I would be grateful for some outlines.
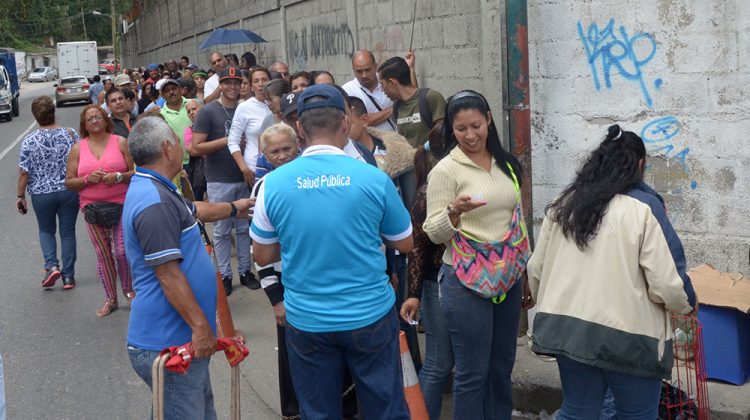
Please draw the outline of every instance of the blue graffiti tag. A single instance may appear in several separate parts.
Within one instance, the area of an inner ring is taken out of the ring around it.
[[[685,173],[688,173],[687,158],[691,148],[687,147],[680,149],[670,140],[680,133],[682,126],[678,119],[673,116],[668,116],[655,119],[646,124],[641,132],[641,136],[648,149],[648,154],[661,155],[676,162],[681,165]]]
[[[604,28],[600,29],[598,23],[593,23],[588,27],[588,31],[584,34],[584,28],[581,22],[577,22],[578,34],[585,48],[596,90],[601,90],[601,77],[607,89],[612,89],[611,76],[614,67],[617,73],[627,80],[638,82],[645,101],[648,107],[653,107],[653,102],[642,73],[641,68],[650,62],[656,53],[657,45],[655,39],[650,33],[638,32],[630,36],[624,26],[620,26],[618,32],[615,31],[615,21],[613,17]],[[657,89],[662,85],[660,80],[655,84]]]
[[[681,125],[677,118],[671,116],[655,119],[650,122],[642,129],[641,136],[645,143],[656,143],[669,140],[677,135],[681,129]]]

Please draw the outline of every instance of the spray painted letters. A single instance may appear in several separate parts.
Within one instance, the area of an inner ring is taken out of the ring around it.
[[[653,59],[657,49],[656,41],[651,34],[643,32],[637,32],[631,36],[623,25],[615,29],[615,20],[611,19],[603,29],[596,23],[592,23],[585,32],[581,21],[577,23],[578,34],[585,48],[596,90],[601,90],[602,80],[607,89],[611,89],[612,85],[611,79],[613,71],[627,80],[638,83],[644,98],[648,107],[653,107],[653,102],[641,69]],[[661,84],[661,80],[657,79],[653,84],[658,88]]]
[[[308,27],[303,27],[298,31],[289,31],[287,38],[288,40],[290,54],[299,68],[306,68],[306,63],[308,58],[320,58],[344,54],[351,58],[355,51],[355,44],[354,37],[351,30],[345,22],[337,26],[326,24],[312,24]]]

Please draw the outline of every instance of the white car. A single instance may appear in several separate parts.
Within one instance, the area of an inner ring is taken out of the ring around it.
[[[44,82],[57,79],[57,73],[55,69],[50,67],[37,67],[29,74],[28,79],[29,82]]]

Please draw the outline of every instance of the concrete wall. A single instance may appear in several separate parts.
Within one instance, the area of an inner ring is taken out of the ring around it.
[[[578,165],[603,137],[607,126],[616,123],[643,136],[650,154],[647,179],[666,199],[669,215],[686,245],[689,265],[710,262],[720,269],[749,273],[748,248],[750,230],[750,147],[744,138],[750,127],[750,12],[742,0],[603,0],[591,1],[529,0],[530,61],[535,217],[541,219],[544,204],[550,201],[572,177]]]
[[[351,53],[362,48],[372,50],[379,63],[394,55],[403,55],[410,45],[414,2],[408,1],[355,0],[154,0],[143,2],[145,9],[135,25],[124,38],[123,59],[127,66],[145,65],[187,55],[201,67],[208,68],[208,56],[215,48],[199,52],[198,47],[215,27],[252,29],[270,42],[264,44],[220,46],[221,52],[240,54],[247,50],[254,51],[261,65],[268,65],[278,60],[288,62],[292,71],[325,69],[331,71],[340,84],[353,77],[351,69]],[[502,105],[502,5],[500,1],[466,0],[419,0],[417,4],[413,41],[420,84],[441,91],[446,97],[461,89],[472,88],[484,92],[499,111]]]
[[[571,180],[580,161],[602,140],[606,127],[615,122],[643,136],[650,153],[648,179],[665,197],[671,219],[685,242],[690,266],[707,261],[724,270],[750,272],[748,261],[750,185],[746,182],[750,173],[750,147],[743,140],[750,127],[750,11],[741,0],[528,0],[535,220],[540,223],[544,206]],[[413,2],[378,0],[162,0],[145,2],[145,11],[125,40],[125,64],[141,65],[186,55],[203,67],[208,67],[207,51],[198,51],[198,46],[215,27],[244,28],[256,31],[270,42],[261,45],[221,47],[221,51],[240,54],[247,48],[255,52],[261,64],[268,65],[277,60],[289,62],[291,70],[329,69],[340,83],[351,78],[350,55],[358,48],[372,49],[380,62],[409,48]],[[486,94],[497,116],[501,115],[504,78],[504,0],[419,0],[417,4],[413,43],[420,83],[449,95],[462,88],[474,88]]]

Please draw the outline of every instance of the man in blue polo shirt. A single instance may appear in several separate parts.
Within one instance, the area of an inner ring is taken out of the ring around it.
[[[333,86],[315,85],[303,91],[297,102],[298,128],[307,140],[308,147],[300,157],[268,174],[258,194],[251,230],[254,243],[254,256],[258,264],[265,265],[281,259],[284,270],[287,345],[293,384],[299,400],[302,418],[319,419],[341,419],[341,388],[344,362],[348,365],[356,384],[362,411],[370,418],[409,419],[404,400],[398,340],[398,320],[394,309],[395,295],[385,271],[386,263],[381,247],[383,243],[404,253],[412,248],[410,217],[389,177],[377,168],[349,157],[342,150],[348,142],[349,123],[346,118],[344,98]]]
[[[130,133],[128,145],[137,168],[127,193],[122,216],[126,254],[131,267],[136,298],[132,302],[127,338],[128,353],[134,370],[151,387],[152,383],[151,368],[153,361],[164,348],[192,342],[196,357],[185,376],[165,371],[164,415],[167,419],[186,418],[216,419],[208,367],[209,358],[215,349],[217,291],[215,269],[204,247],[196,217],[205,222],[246,214],[254,199],[244,199],[229,203],[189,202],[180,195],[171,180],[182,170],[182,150],[179,139],[163,119],[156,117],[146,117],[134,125]]]

